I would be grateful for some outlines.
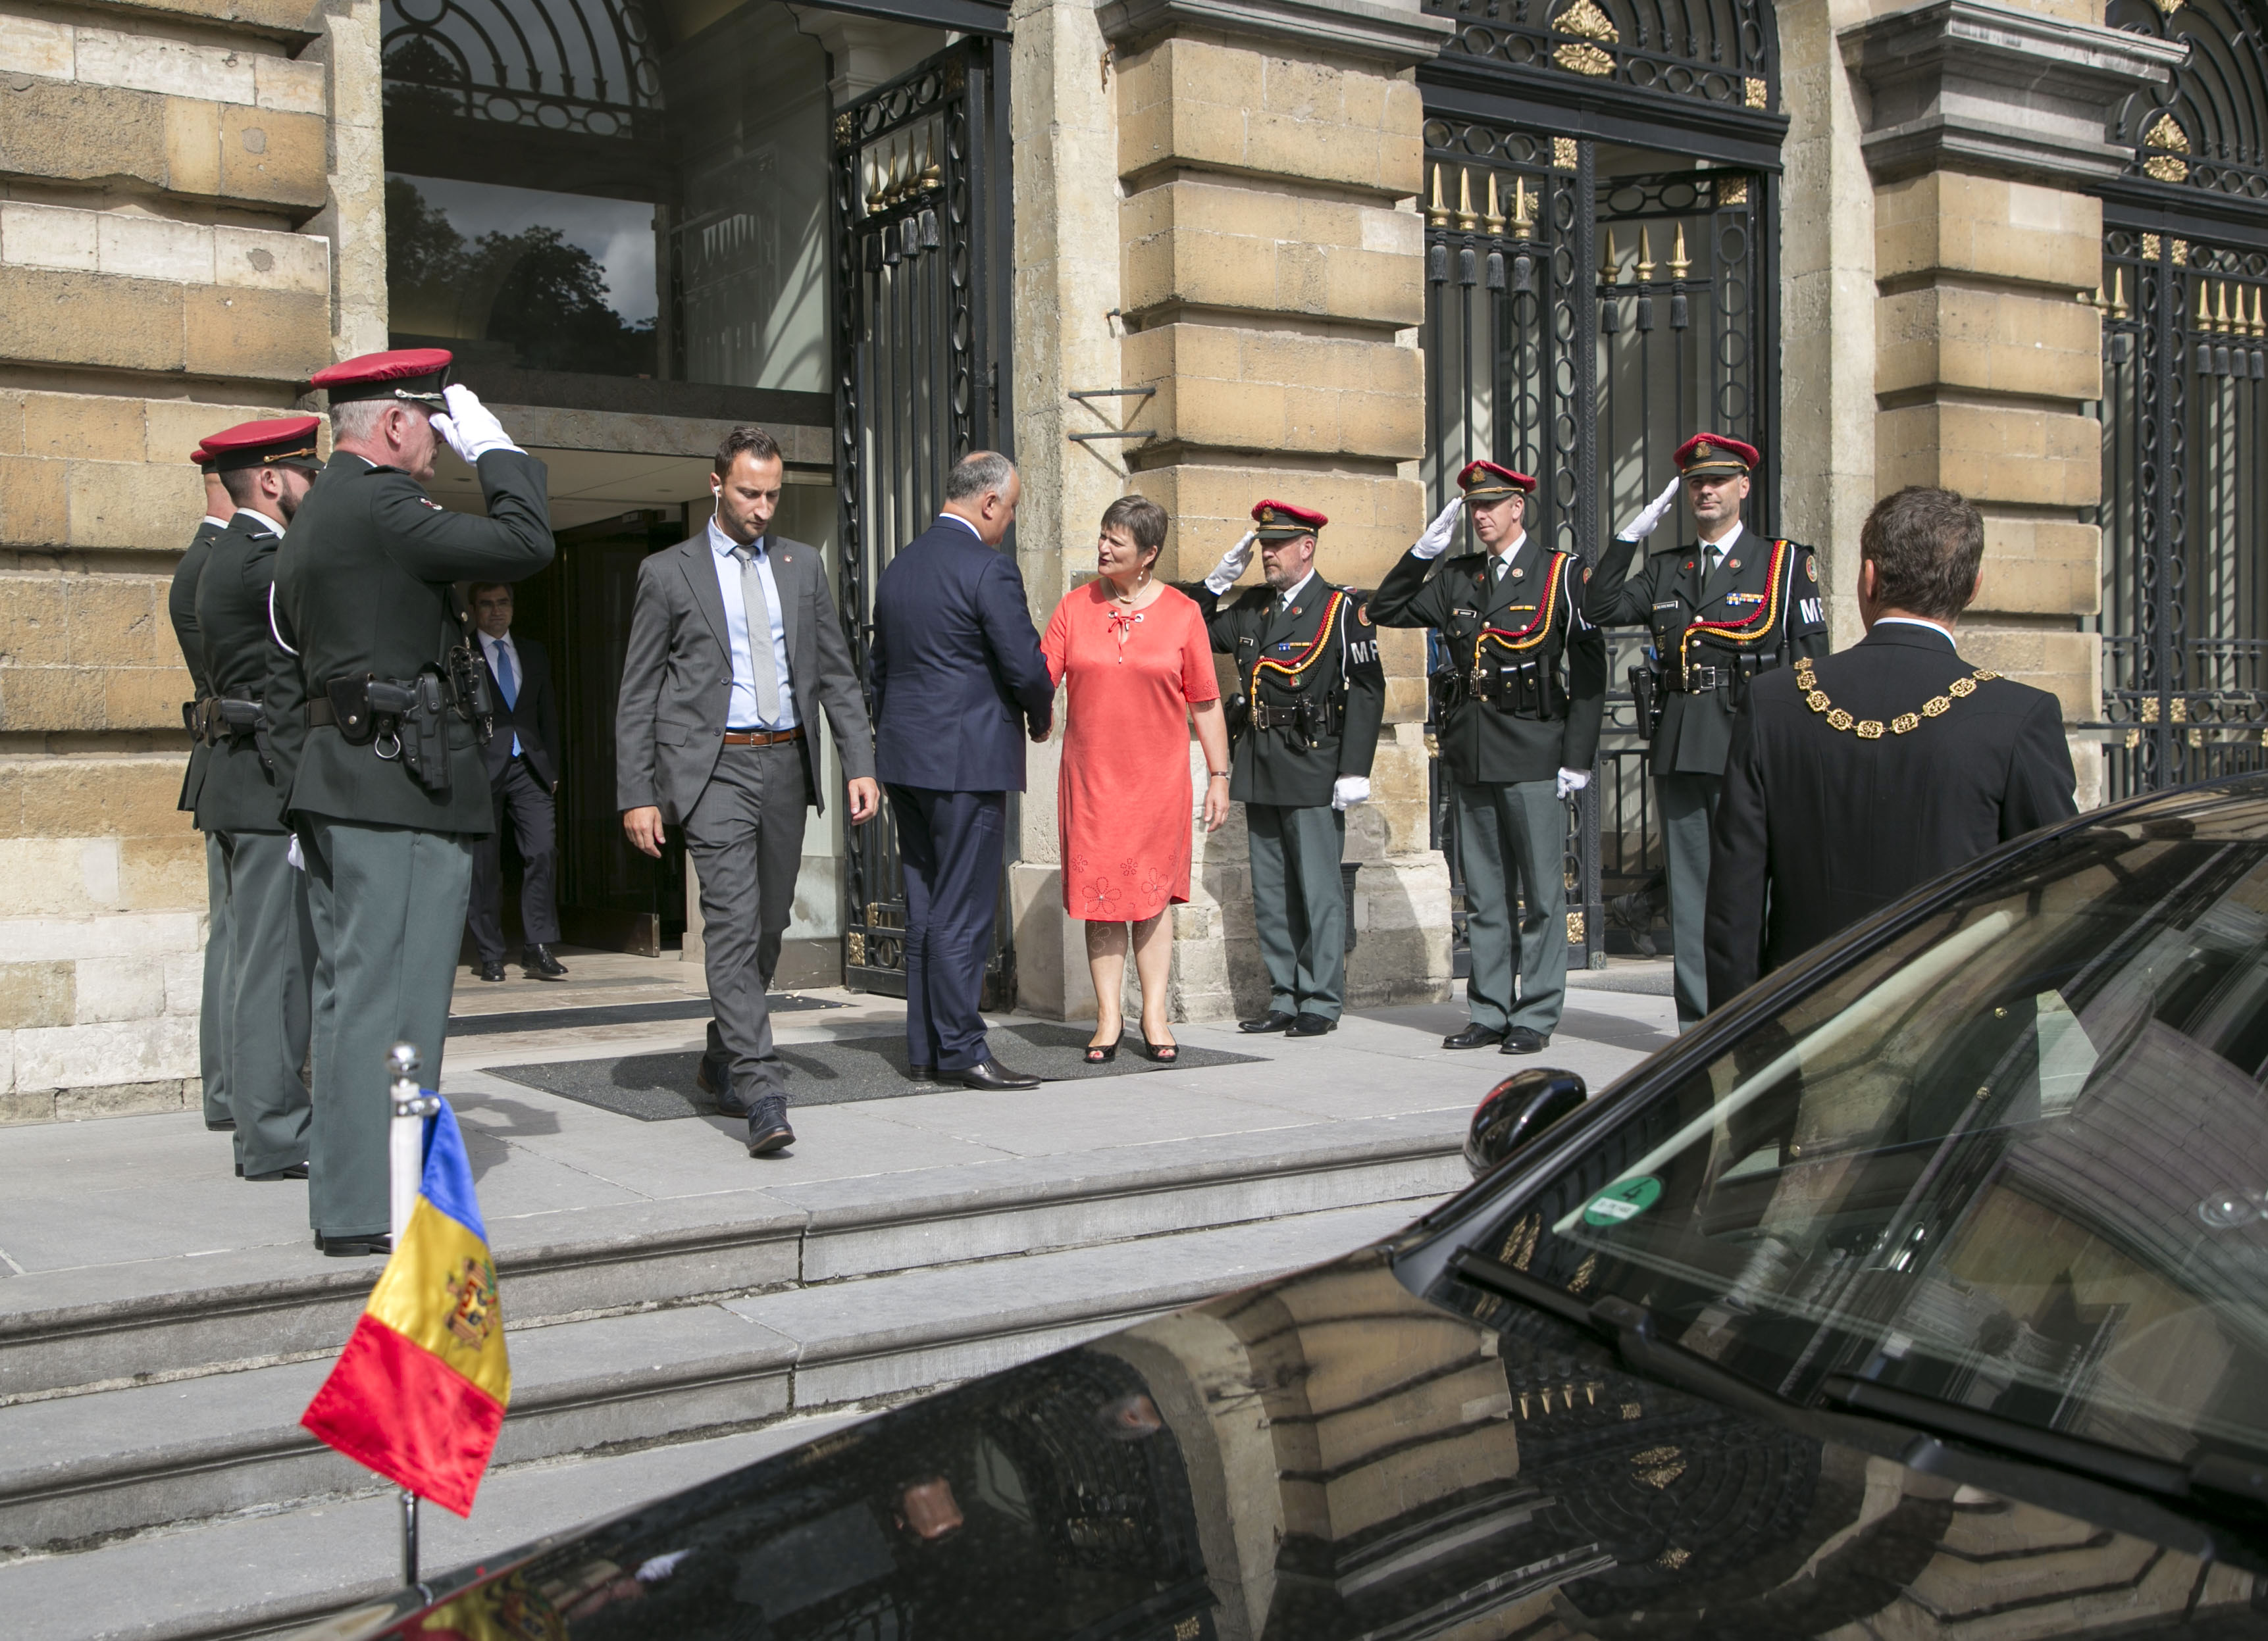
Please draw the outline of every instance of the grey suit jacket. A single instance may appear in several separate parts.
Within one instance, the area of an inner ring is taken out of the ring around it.
[[[731,659],[724,605],[705,528],[700,535],[647,557],[640,566],[616,712],[617,808],[659,807],[667,823],[680,824],[696,806],[720,756],[731,690]],[[802,748],[812,805],[824,811],[817,773],[814,708],[823,708],[847,778],[873,776],[873,740],[860,685],[828,589],[822,555],[811,546],[775,536],[768,540],[774,580],[778,589],[798,720],[807,729]]]

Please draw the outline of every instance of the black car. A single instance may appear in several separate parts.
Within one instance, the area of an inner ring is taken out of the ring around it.
[[[2033,836],[1917,894],[1756,987],[1594,1100],[1566,1073],[1524,1071],[1475,1114],[1476,1184],[1388,1243],[929,1398],[713,1482],[325,1625],[319,1634],[770,1641],[794,1637],[1356,1638],[1705,1635],[1732,1638],[2268,1635],[2268,779],[2152,798]]]

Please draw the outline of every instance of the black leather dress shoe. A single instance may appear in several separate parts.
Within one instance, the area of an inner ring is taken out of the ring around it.
[[[913,1063],[909,1064],[909,1075],[913,1081],[935,1081],[937,1077],[937,1069],[932,1063]]]
[[[731,1090],[728,1063],[704,1055],[696,1064],[696,1087],[709,1096],[718,1115],[734,1117],[748,1116],[750,1108]]]
[[[1498,1052],[1506,1054],[1531,1054],[1539,1052],[1549,1045],[1550,1037],[1526,1027],[1513,1027],[1505,1035]]]
[[[1261,1017],[1238,1021],[1238,1030],[1242,1033],[1256,1034],[1285,1032],[1295,1024],[1295,1016],[1280,1010],[1270,1009]]]
[[[976,1090],[1007,1091],[1028,1090],[1039,1086],[1042,1079],[1036,1077],[1013,1072],[989,1057],[968,1067],[941,1071],[940,1080],[957,1081],[966,1087]]]
[[[1503,1029],[1484,1027],[1469,1024],[1466,1028],[1442,1039],[1442,1047],[1451,1049],[1474,1049],[1493,1046],[1503,1041],[1506,1034]]]
[[[752,1157],[774,1154],[792,1144],[796,1137],[787,1120],[784,1097],[770,1096],[759,1100],[748,1117],[747,1136],[747,1153]]]
[[[544,943],[529,943],[524,948],[522,958],[523,968],[529,977],[545,980],[556,980],[564,977],[569,972]]]
[[[232,1117],[207,1121],[206,1126],[209,1131],[217,1132],[232,1132],[236,1128],[236,1123]]]
[[[500,982],[504,981],[506,977],[504,962],[500,960],[481,961],[478,966],[478,978],[485,982]]]
[[[300,1161],[273,1171],[246,1174],[239,1164],[239,1176],[252,1181],[259,1182],[307,1179],[309,1172],[307,1162]]]
[[[327,1236],[318,1231],[314,1238],[318,1249],[329,1257],[357,1257],[391,1255],[390,1234],[349,1237]]]
[[[1284,1034],[1292,1038],[1319,1037],[1336,1030],[1338,1021],[1334,1019],[1303,1012],[1298,1015],[1292,1025]]]

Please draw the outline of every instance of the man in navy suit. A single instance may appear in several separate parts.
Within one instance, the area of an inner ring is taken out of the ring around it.
[[[1014,560],[997,549],[1013,521],[1021,483],[1005,456],[982,451],[963,458],[946,477],[945,509],[934,525],[897,553],[881,575],[875,597],[872,663],[876,712],[876,770],[893,804],[907,901],[906,968],[908,1054],[913,1074],[987,1090],[1036,1087],[1039,1079],[1011,1071],[991,1058],[978,1004],[982,977],[990,954],[1005,842],[1007,792],[1026,787],[1022,730],[1039,743],[1050,732],[1054,691]]]

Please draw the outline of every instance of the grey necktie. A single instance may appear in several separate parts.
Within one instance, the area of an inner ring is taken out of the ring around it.
[[[750,662],[759,715],[765,725],[776,725],[781,713],[777,667],[770,635],[770,610],[762,579],[756,564],[755,546],[742,545],[733,549],[741,564],[740,580],[745,622],[748,636]]]

